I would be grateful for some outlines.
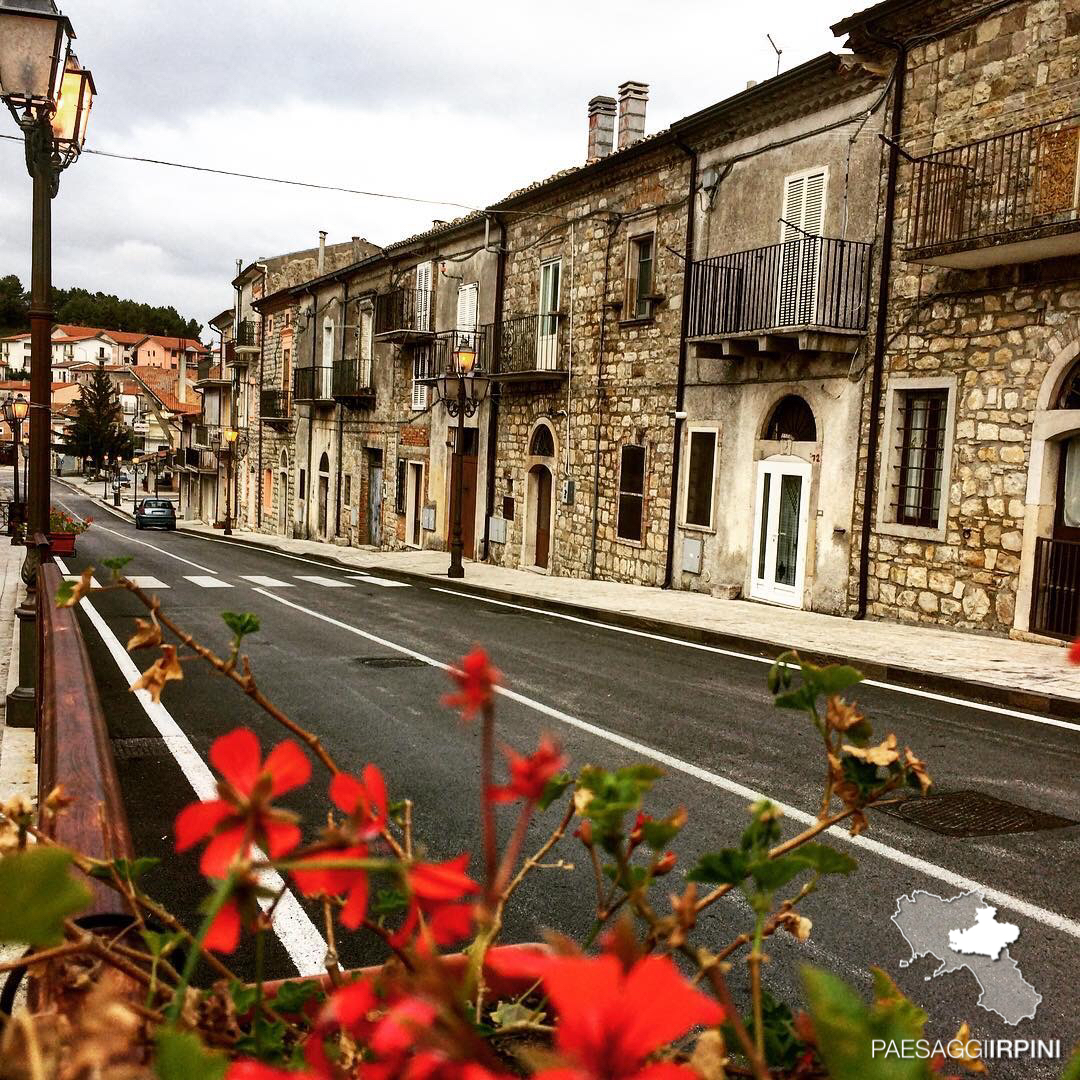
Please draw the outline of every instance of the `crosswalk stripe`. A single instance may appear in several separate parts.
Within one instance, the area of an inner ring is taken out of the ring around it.
[[[80,575],[65,574],[64,576],[65,580],[74,584],[80,581]],[[101,584],[93,577],[91,580],[91,589],[98,589],[102,588]]]
[[[129,576],[128,580],[137,586],[144,589],[168,589],[172,587],[153,576]]]
[[[376,577],[364,574],[357,574],[355,575],[349,575],[351,579],[362,581],[368,584],[384,587],[398,588],[405,587],[411,587],[408,583],[386,578]]]
[[[204,575],[185,575],[185,579],[203,588],[233,588],[232,584],[215,577]]]
[[[293,587],[292,583],[283,581],[275,578],[263,575],[240,575],[242,579],[266,588]]]
[[[308,582],[328,588],[352,588],[354,586],[348,582],[336,579],[314,575],[296,575],[297,580]]]

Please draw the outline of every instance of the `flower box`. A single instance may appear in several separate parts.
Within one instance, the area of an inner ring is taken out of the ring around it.
[[[58,555],[62,556],[66,555],[73,556],[76,554],[76,538],[77,534],[73,532],[62,532],[56,533],[50,532],[48,536],[50,543],[50,550],[53,555]]]

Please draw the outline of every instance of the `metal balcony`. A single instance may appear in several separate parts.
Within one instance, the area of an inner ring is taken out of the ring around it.
[[[375,296],[375,336],[383,340],[399,343],[430,340],[435,331],[434,306],[434,291],[429,289],[399,288]]]
[[[259,351],[258,330],[255,320],[246,319],[237,324],[233,340],[238,355],[255,353]]]
[[[192,430],[192,446],[196,448],[214,449],[222,443],[222,427],[218,425],[195,425]]]
[[[333,405],[332,381],[333,369],[328,366],[298,368],[294,373],[294,400],[299,403],[329,406]]]
[[[1080,189],[1077,184],[1080,143],[1080,113],[1073,116],[1001,134],[922,157],[913,162],[909,204],[910,228],[906,256],[910,261],[962,268],[1019,263],[1080,253]]]
[[[690,304],[688,336],[698,357],[730,357],[803,353],[852,355],[867,327],[872,245],[868,243],[804,235],[795,240],[696,261],[690,267]]]
[[[369,357],[365,359],[348,359],[335,362],[333,366],[332,387],[332,394],[335,399],[347,402],[357,407],[374,405],[376,396],[373,384],[372,361]]]
[[[525,382],[564,381],[568,376],[567,319],[560,313],[512,316],[482,329],[481,347],[478,353],[478,367],[502,382]]]
[[[270,423],[278,423],[287,422],[291,417],[289,393],[282,389],[263,389],[260,393],[259,403],[260,407],[259,416],[261,420]]]

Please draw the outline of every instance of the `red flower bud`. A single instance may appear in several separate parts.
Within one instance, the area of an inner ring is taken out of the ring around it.
[[[676,862],[676,857],[674,852],[668,851],[659,859],[656,862],[653,869],[653,876],[656,877],[665,875],[669,873],[674,869]]]

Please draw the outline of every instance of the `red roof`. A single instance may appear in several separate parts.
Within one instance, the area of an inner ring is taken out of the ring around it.
[[[154,341],[166,348],[175,350],[191,348],[204,354],[210,350],[201,342],[195,339],[161,335],[147,335],[149,339]]]

